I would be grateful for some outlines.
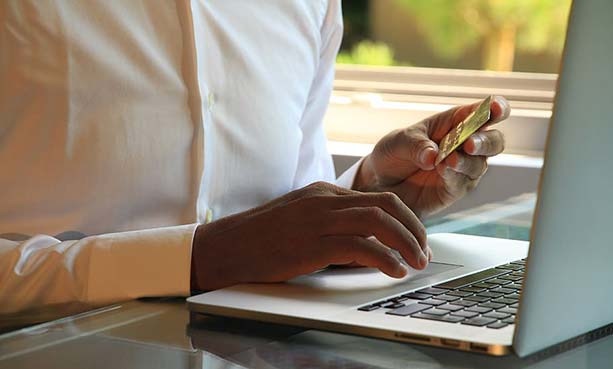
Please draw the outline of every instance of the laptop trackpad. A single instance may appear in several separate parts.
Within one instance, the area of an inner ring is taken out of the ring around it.
[[[309,275],[298,277],[288,283],[307,286],[318,289],[342,291],[351,291],[377,289],[384,288],[415,281],[458,268],[462,266],[453,264],[430,262],[427,268],[423,270],[418,270],[410,268],[407,276],[400,279],[393,278],[386,275],[374,268],[330,268]]]

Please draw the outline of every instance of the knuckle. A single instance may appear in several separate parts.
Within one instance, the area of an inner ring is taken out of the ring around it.
[[[478,174],[480,174],[483,170],[487,163],[485,158],[483,157],[477,157],[479,158],[475,158],[474,167],[475,172]]]
[[[346,254],[356,256],[357,254],[361,254],[365,250],[367,241],[362,237],[354,235],[347,237],[347,241],[344,245],[344,250],[343,250]]]
[[[399,263],[398,259],[394,253],[388,248],[386,248],[381,252],[380,257],[386,264],[391,265]]]
[[[324,190],[328,187],[329,184],[323,181],[317,181],[308,186],[311,190],[319,191]]]
[[[466,187],[467,191],[471,191],[475,189],[473,188],[476,188],[480,180],[479,177],[478,179],[472,180],[467,183]]]
[[[322,181],[318,181],[311,184],[305,187],[304,188],[304,193],[305,197],[324,197],[325,195],[334,194],[333,185],[327,182]]]
[[[370,207],[366,208],[364,212],[366,217],[367,217],[366,221],[372,220],[377,221],[384,221],[385,219],[385,213],[381,208],[372,206],[374,207]]]
[[[399,198],[395,193],[391,192],[383,192],[378,195],[383,203],[390,205],[394,207],[398,206],[399,204],[400,199]]]

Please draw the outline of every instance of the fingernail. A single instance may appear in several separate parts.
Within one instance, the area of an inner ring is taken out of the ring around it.
[[[428,246],[427,246],[428,262],[431,262],[433,256],[433,252],[431,248]]]
[[[507,118],[510,112],[510,107],[509,103],[506,99],[501,96],[495,96],[494,99],[500,106],[503,114],[499,119],[503,119]]]
[[[420,266],[420,267],[425,268],[428,264],[428,258],[422,251],[419,256],[418,262]]]
[[[434,149],[431,147],[427,147],[420,152],[419,159],[420,163],[424,164],[428,164],[428,159],[432,152],[434,152]]]
[[[399,262],[396,267],[396,269],[395,274],[400,277],[403,277],[407,275],[408,273],[408,269],[403,263]]]
[[[473,138],[473,144],[474,146],[472,154],[473,153],[478,153],[482,147],[483,139],[480,134],[474,134],[472,140]]]

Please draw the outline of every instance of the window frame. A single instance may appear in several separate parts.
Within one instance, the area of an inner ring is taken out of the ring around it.
[[[329,139],[332,145],[336,142],[345,143],[372,144],[390,130],[414,123],[428,116],[456,105],[470,103],[492,94],[505,96],[510,102],[512,113],[508,120],[498,126],[506,138],[506,154],[524,155],[532,157],[542,157],[557,83],[557,74],[513,72],[501,72],[449,69],[404,67],[380,67],[337,64],[333,92],[324,122]]]

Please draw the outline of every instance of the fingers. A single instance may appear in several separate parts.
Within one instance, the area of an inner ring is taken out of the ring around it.
[[[410,127],[403,130],[396,135],[392,143],[394,149],[393,156],[402,160],[410,161],[414,165],[423,170],[430,170],[434,168],[434,163],[439,149],[437,144],[431,140],[426,131],[417,127]]]
[[[455,151],[445,160],[450,169],[460,174],[467,176],[469,179],[474,180],[478,179],[484,175],[488,168],[487,161],[484,156],[471,156]]]
[[[470,136],[463,145],[463,150],[468,154],[476,156],[494,156],[499,154],[504,151],[505,143],[504,135],[498,130],[488,130],[486,131],[479,131]]]
[[[401,278],[407,275],[408,270],[404,264],[395,256],[391,250],[376,239],[369,239],[358,236],[326,236],[321,239],[324,252],[323,257],[331,262],[329,264],[346,264],[354,262],[360,265],[377,268],[387,275],[397,278]]]
[[[491,111],[490,123],[496,123],[506,119],[510,116],[511,108],[509,102],[503,97],[498,95],[493,97],[493,100],[490,107]]]
[[[419,123],[424,124],[428,134],[435,142],[439,142],[450,130],[467,117],[480,105],[482,101],[478,101],[471,104],[458,106],[432,116]],[[489,122],[484,126],[486,127],[504,120],[509,117],[511,110],[509,103],[503,96],[493,96],[490,108],[491,113]]]
[[[456,200],[475,188],[478,184],[481,178],[481,176],[475,179],[470,178],[466,174],[455,171],[449,164],[445,165],[440,165],[436,168],[439,175],[443,180],[444,186],[440,186],[439,191],[440,191],[439,196],[443,202],[451,202]],[[446,160],[445,163],[449,163]]]
[[[382,243],[391,248],[398,250],[408,264],[417,269],[422,269],[426,267],[428,262],[426,253],[422,249],[415,237],[405,226],[380,207],[361,207],[337,210],[332,213],[334,226],[331,233],[335,235],[355,235],[365,237],[374,236]]]
[[[427,234],[425,228],[415,213],[395,194],[391,192],[385,192],[381,193],[359,193],[355,195],[348,195],[331,199],[330,200],[331,209],[367,208],[372,207],[378,207],[386,212],[401,223],[414,237],[417,241],[421,249],[425,252],[427,245]]]

